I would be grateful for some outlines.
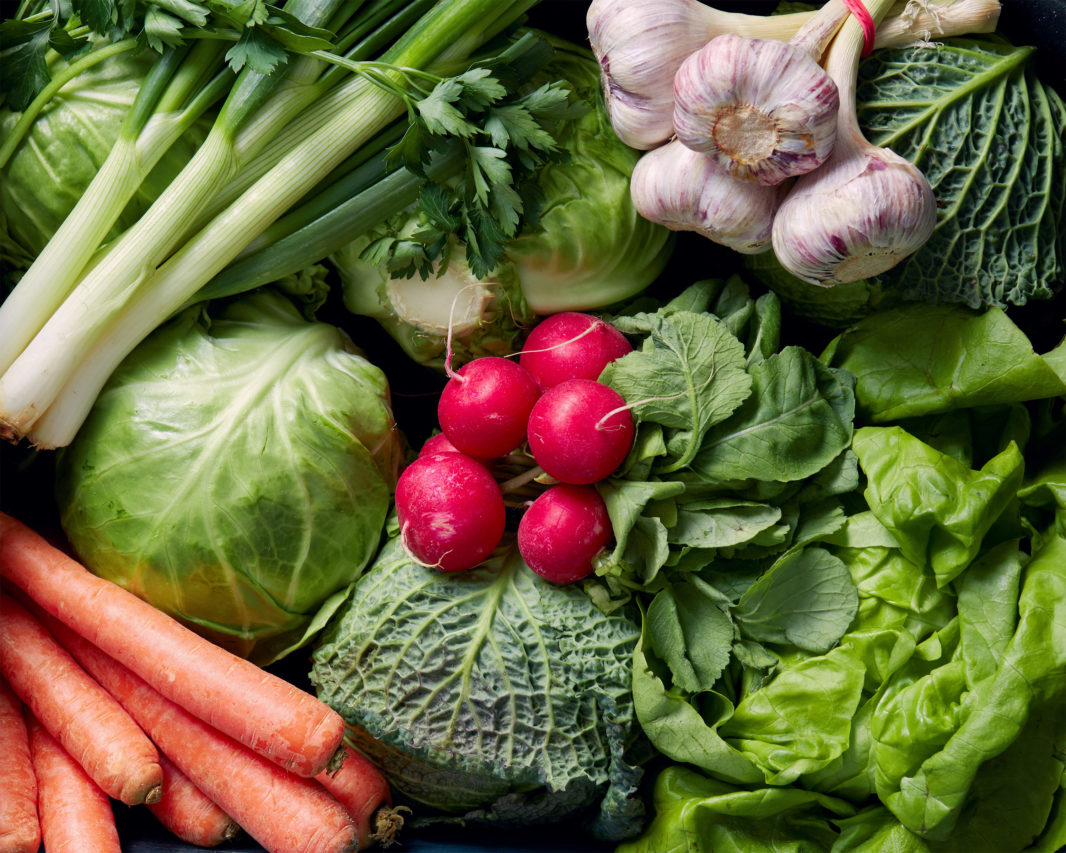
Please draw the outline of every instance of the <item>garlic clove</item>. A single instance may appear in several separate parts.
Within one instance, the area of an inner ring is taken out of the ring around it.
[[[615,132],[624,143],[637,150],[648,150],[664,143],[673,136],[673,78],[677,68],[685,57],[705,44],[709,37],[704,19],[707,8],[694,0],[592,0],[586,15],[590,45],[602,69],[601,79],[607,111]]]
[[[847,152],[833,157],[817,171],[799,179],[781,204],[772,226],[772,247],[782,267],[809,283],[826,286],[866,279],[887,271],[926,242],[935,227],[937,215],[935,198],[928,180],[913,164],[890,150],[869,145],[848,147]]]
[[[673,125],[677,137],[685,146],[713,157],[721,167],[738,179],[774,185],[817,168],[828,158],[834,146],[839,99],[836,85],[807,50],[791,43],[726,34],[716,37],[684,60],[675,75]]]
[[[718,166],[714,159],[674,140],[643,155],[634,169],[631,181],[631,198],[639,214],[674,231],[692,231],[744,254],[757,254],[770,248],[771,230],[775,212],[784,193],[783,188],[736,180]]]

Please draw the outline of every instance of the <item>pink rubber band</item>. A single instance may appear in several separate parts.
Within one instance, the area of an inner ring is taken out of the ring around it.
[[[873,20],[862,0],[843,0],[844,4],[856,18],[860,24],[862,28],[864,40],[864,46],[861,54],[864,58],[872,52],[875,36],[875,25]]]

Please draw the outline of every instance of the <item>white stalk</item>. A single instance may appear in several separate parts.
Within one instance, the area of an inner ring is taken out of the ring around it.
[[[885,272],[925,243],[936,224],[936,203],[930,183],[913,164],[888,149],[874,146],[861,133],[856,110],[856,78],[863,37],[859,23],[849,20],[830,48],[825,67],[837,84],[841,101],[837,123],[837,141],[831,156],[821,168],[798,179],[778,211],[773,227],[772,246],[782,266],[803,280],[825,286],[865,279]],[[888,0],[868,0],[869,11],[876,22],[883,13]]]

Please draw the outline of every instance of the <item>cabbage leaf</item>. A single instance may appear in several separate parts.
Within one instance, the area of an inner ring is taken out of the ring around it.
[[[629,764],[624,753],[635,730],[629,684],[632,653],[638,629],[628,617],[601,613],[579,587],[554,585],[540,579],[508,548],[470,572],[448,574],[413,563],[396,536],[390,540],[318,643],[310,676],[320,698],[339,711],[352,728],[354,742],[382,767],[397,793],[419,804],[419,816],[437,813],[475,823],[522,824],[592,811],[594,833],[613,840],[631,835],[641,826],[642,806],[633,795],[641,772]]]
[[[747,261],[752,272],[801,313],[832,325],[843,325],[901,300],[961,304],[974,308],[1005,307],[1051,298],[1066,276],[1066,107],[1057,93],[1038,79],[1030,66],[1031,47],[1016,47],[992,35],[979,38],[949,39],[940,44],[880,50],[860,64],[857,97],[860,123],[869,141],[892,149],[920,167],[932,184],[938,203],[937,227],[926,244],[889,271],[869,280],[827,289],[809,286],[784,271],[771,256],[755,256]]]

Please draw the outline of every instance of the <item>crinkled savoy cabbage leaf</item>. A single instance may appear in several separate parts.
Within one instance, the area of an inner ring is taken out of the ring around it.
[[[802,313],[832,325],[843,325],[902,299],[936,303],[960,303],[974,308],[1020,306],[1032,299],[1047,299],[1062,286],[1066,267],[1066,107],[1055,91],[1042,83],[1028,67],[1032,48],[1016,47],[992,36],[975,39],[949,39],[940,44],[877,51],[860,65],[857,98],[860,122],[869,141],[888,147],[915,163],[932,183],[939,207],[936,230],[925,245],[882,276],[829,289],[811,287],[783,270],[770,253],[748,259],[751,271]]]
[[[552,585],[540,579],[509,549],[470,572],[447,574],[413,563],[395,537],[386,546],[316,650],[311,677],[321,698],[340,712],[360,737],[364,732],[376,740],[361,744],[383,767],[397,791],[435,809],[470,820],[521,823],[564,816],[600,804],[593,831],[608,838],[624,838],[639,829],[641,808],[632,795],[640,775],[622,756],[633,729],[630,668],[638,627],[626,617],[604,615],[578,587]]]

